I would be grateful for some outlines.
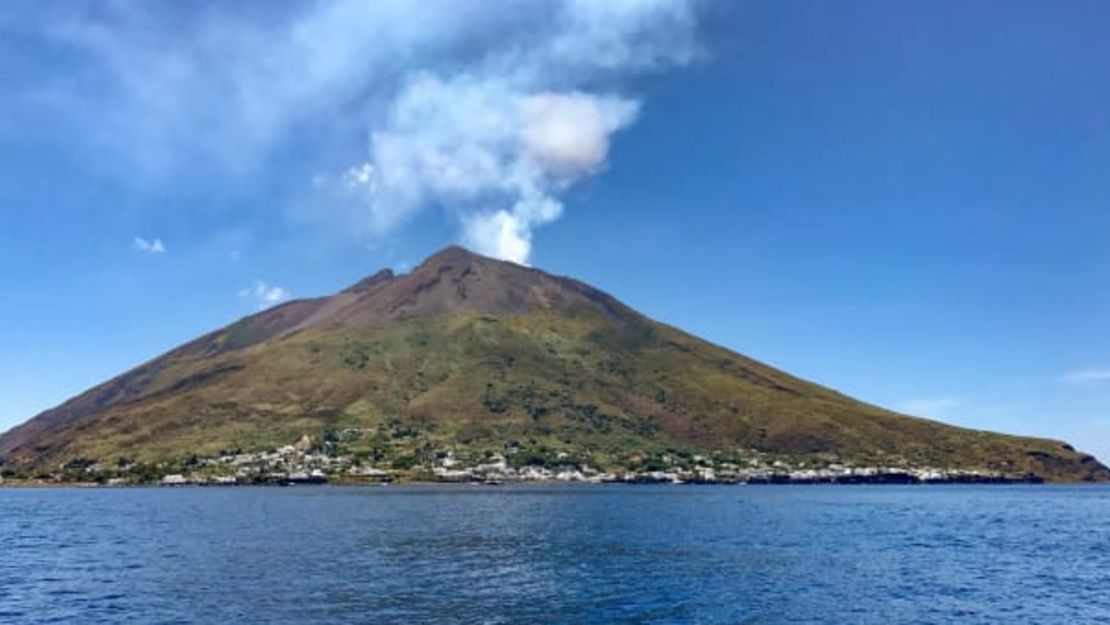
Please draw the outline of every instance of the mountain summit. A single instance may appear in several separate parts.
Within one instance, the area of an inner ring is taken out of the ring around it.
[[[20,470],[52,469],[70,463],[154,463],[279,447],[298,440],[338,440],[369,462],[397,466],[457,454],[551,453],[608,468],[713,454],[742,462],[745,457],[768,456],[816,465],[842,463],[976,470],[1060,480],[1106,480],[1110,470],[1062,442],[969,430],[893,413],[852,399],[651,320],[599,290],[574,280],[449,246],[402,276],[384,269],[331,296],[292,301],[252,315],[188,343],[77,396],[0,436],[0,462]]]

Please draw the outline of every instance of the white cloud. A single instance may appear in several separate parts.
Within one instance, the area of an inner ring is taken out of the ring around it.
[[[642,109],[639,99],[626,93],[628,77],[690,62],[696,56],[694,0],[564,0],[530,3],[497,3],[484,0],[339,0],[265,5],[109,4],[92,11],[68,4],[50,5],[19,22],[49,24],[43,38],[76,66],[9,100],[51,122],[40,127],[70,144],[76,136],[91,154],[112,154],[96,163],[118,163],[122,175],[172,181],[182,172],[217,170],[240,174],[259,171],[277,146],[299,147],[309,136],[318,155],[305,152],[303,179],[354,213],[363,231],[379,238],[429,207],[440,207],[461,224],[463,241],[485,253],[525,263],[530,253],[533,231],[563,214],[560,196],[569,186],[604,170],[614,134],[632,125]],[[369,137],[363,156],[350,158],[352,139]]]
[[[1067,373],[1060,377],[1066,383],[1079,386],[1110,382],[1110,369],[1087,369],[1083,370],[1078,370]]]
[[[957,398],[948,396],[910,399],[895,404],[894,409],[899,412],[910,415],[931,418],[942,418],[950,416],[953,409],[960,406],[964,403]]]
[[[278,286],[270,285],[265,282],[257,279],[252,286],[242,289],[238,293],[239,297],[250,299],[255,303],[258,310],[262,310],[289,299],[290,295],[289,291],[282,287]]]
[[[148,240],[141,237],[135,237],[133,240],[133,244],[134,248],[140,251],[148,253],[157,254],[164,253],[166,249],[163,243],[159,238],[155,238],[152,240]]]

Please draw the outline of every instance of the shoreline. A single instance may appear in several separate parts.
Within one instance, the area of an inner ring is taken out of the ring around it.
[[[350,487],[361,488],[408,487],[412,486],[481,487],[485,489],[528,487],[561,487],[570,486],[583,488],[617,486],[639,487],[654,486],[695,487],[710,486],[717,487],[778,486],[863,487],[908,486],[918,487],[985,486],[1110,486],[1108,482],[1076,481],[987,480],[981,481],[929,481],[907,482],[877,481],[837,482],[790,481],[716,482],[607,481],[520,480],[497,483],[402,479],[389,482],[378,482],[355,480],[338,480],[319,483],[279,483],[247,482],[230,484],[200,483],[172,484],[146,483],[124,484],[101,484],[85,482],[47,482],[6,480],[0,484],[0,489],[22,490],[29,489],[185,489],[300,488]]]

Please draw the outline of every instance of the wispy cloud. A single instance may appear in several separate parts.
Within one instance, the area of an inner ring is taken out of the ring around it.
[[[340,0],[283,4],[236,5],[119,3],[101,5],[29,3],[19,10],[31,13],[11,24],[33,24],[30,38],[73,65],[12,90],[0,110],[4,118],[36,120],[32,127],[93,154],[111,153],[97,163],[120,163],[121,175],[173,180],[181,173],[207,167],[238,174],[259,170],[275,149],[310,135],[321,142],[303,162],[305,183],[355,214],[364,232],[380,237],[429,207],[441,207],[460,225],[460,238],[480,251],[523,263],[529,257],[533,229],[557,219],[565,209],[559,197],[573,184],[604,171],[614,134],[635,123],[643,104],[626,90],[629,77],[688,63],[698,55],[694,0],[565,0],[529,3],[504,3],[481,0],[376,1]],[[361,157],[350,148],[368,136]]]
[[[1080,386],[1104,383],[1110,383],[1110,369],[1085,369],[1068,372],[1059,377],[1064,382],[1073,385]]]
[[[158,238],[148,240],[141,237],[135,237],[133,240],[133,247],[138,250],[146,253],[159,254],[164,253],[166,249],[162,241]]]
[[[896,403],[893,408],[899,412],[915,416],[934,418],[941,418],[950,416],[952,410],[964,404],[959,398],[948,396],[937,397],[915,398]]]
[[[238,293],[239,297],[248,299],[254,302],[258,310],[262,310],[287,300],[291,295],[288,290],[280,286],[270,285],[265,282],[257,279],[251,286],[240,290]]]

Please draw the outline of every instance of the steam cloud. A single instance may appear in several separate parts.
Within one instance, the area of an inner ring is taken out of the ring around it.
[[[607,2],[567,1],[556,8],[554,26],[542,31],[525,47],[506,45],[445,76],[427,71],[409,76],[391,102],[386,119],[372,128],[368,160],[352,168],[346,177],[347,188],[364,200],[368,222],[374,230],[383,233],[429,203],[460,212],[464,242],[483,253],[524,264],[530,255],[533,228],[557,219],[564,211],[558,193],[582,179],[603,169],[613,134],[635,122],[641,103],[619,94],[584,90],[579,86],[607,82],[621,73],[656,69],[666,64],[687,62],[692,55],[693,10],[683,1]]]
[[[610,135],[635,120],[639,104],[616,96],[581,93],[530,92],[489,79],[464,78],[449,82],[430,76],[420,76],[411,81],[397,97],[385,126],[371,135],[370,160],[347,173],[347,187],[363,197],[370,225],[377,231],[387,231],[411,213],[433,202],[462,211],[464,241],[479,251],[516,262],[525,262],[530,252],[532,228],[560,217],[563,208],[555,193],[601,168],[608,152]]]
[[[323,129],[333,137],[368,136],[365,156],[333,170],[334,154],[320,163],[313,183],[353,202],[365,230],[383,236],[428,207],[441,207],[459,221],[463,241],[481,252],[526,263],[534,229],[559,217],[564,208],[559,198],[571,185],[604,170],[614,134],[636,122],[642,103],[622,91],[628,77],[686,63],[696,56],[694,0],[565,0],[546,2],[339,0],[334,2],[213,6],[128,4],[109,5],[49,4],[26,19],[0,23],[0,31],[21,23],[47,23],[45,39],[82,59],[82,66],[57,83],[14,90],[12,103],[0,109],[14,125],[45,114],[54,133],[92,133],[93,151],[108,151],[149,177],[168,176],[197,162],[219,163],[228,171],[247,172],[267,165],[266,159],[307,132]],[[177,14],[150,13],[159,7]]]

